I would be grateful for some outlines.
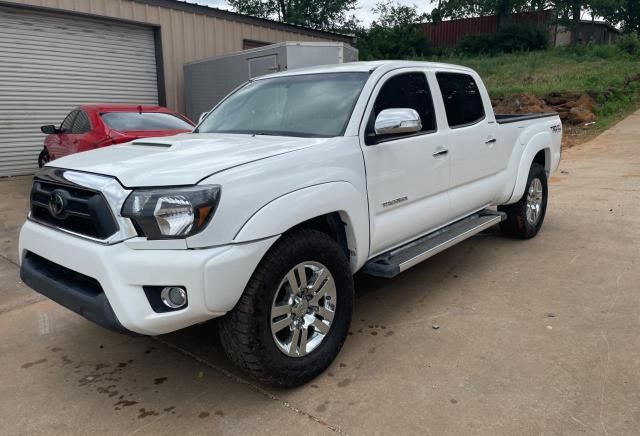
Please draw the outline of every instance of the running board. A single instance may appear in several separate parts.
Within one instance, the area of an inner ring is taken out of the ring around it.
[[[437,231],[413,241],[403,246],[377,256],[366,263],[363,270],[367,274],[378,277],[391,278],[427,259],[464,240],[482,231],[499,223],[506,218],[506,213],[498,212],[487,209],[456,222]]]

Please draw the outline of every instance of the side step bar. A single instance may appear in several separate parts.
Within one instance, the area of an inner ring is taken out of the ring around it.
[[[366,263],[363,270],[367,274],[378,277],[391,278],[450,247],[484,230],[497,224],[506,219],[506,214],[486,209],[441,229],[388,252],[377,256]]]

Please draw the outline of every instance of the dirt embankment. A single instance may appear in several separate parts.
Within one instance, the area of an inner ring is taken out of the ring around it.
[[[565,133],[562,145],[569,148],[588,136],[590,126],[596,124],[596,116],[594,112],[597,104],[594,98],[590,94],[567,93],[555,93],[540,97],[530,94],[517,94],[492,101],[495,113],[500,114],[514,114],[558,112],[563,123]]]

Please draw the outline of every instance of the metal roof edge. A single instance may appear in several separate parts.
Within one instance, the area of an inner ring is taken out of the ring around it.
[[[324,38],[332,38],[352,44],[355,43],[355,36],[346,35],[334,32],[309,28],[304,26],[262,18],[252,16],[195,3],[189,3],[179,0],[132,0],[136,2],[172,9],[201,14],[234,21],[242,22],[247,24],[260,25],[302,34],[313,35]]]

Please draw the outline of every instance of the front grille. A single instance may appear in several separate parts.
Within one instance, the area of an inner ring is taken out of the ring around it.
[[[100,192],[81,187],[61,184],[35,179],[31,194],[31,218],[44,224],[96,239],[107,239],[118,231],[118,226],[106,200]],[[56,205],[54,200],[59,201]]]

